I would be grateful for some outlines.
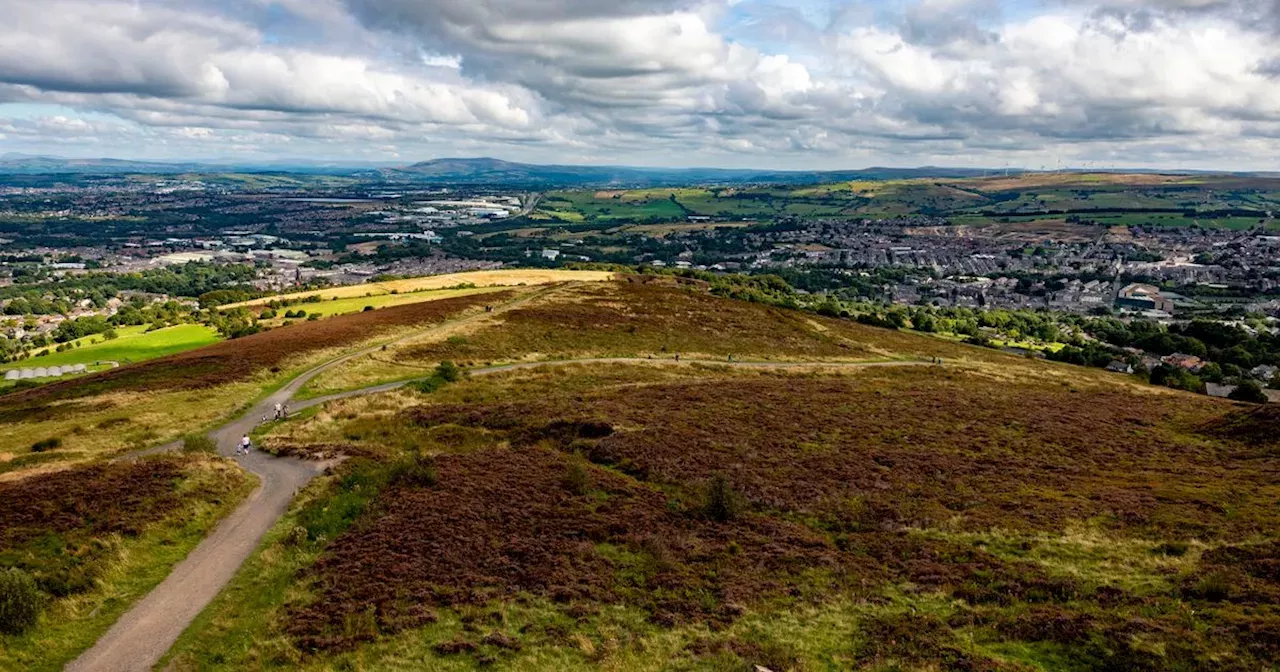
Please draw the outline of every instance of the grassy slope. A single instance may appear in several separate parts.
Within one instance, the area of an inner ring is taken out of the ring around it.
[[[57,670],[89,647],[134,603],[162,581],[174,566],[205,538],[219,520],[232,510],[255,486],[254,478],[218,459],[200,456],[182,457],[190,472],[174,489],[182,501],[179,507],[166,513],[162,519],[149,524],[137,536],[113,534],[77,540],[81,554],[88,552],[102,556],[101,567],[89,591],[55,600],[50,604],[37,627],[23,636],[0,636],[0,670]],[[23,553],[27,562],[39,564],[44,553],[50,563],[76,548],[69,543],[66,548],[49,548],[48,544],[35,545]]]
[[[416,314],[433,309],[434,302],[393,307],[366,314],[356,314],[335,318],[361,325],[370,322],[345,343],[310,342],[306,351],[290,355],[273,370],[261,369],[244,378],[172,390],[153,387],[149,375],[119,387],[41,407],[26,403],[0,411],[0,478],[14,476],[17,471],[55,461],[79,461],[160,444],[210,426],[307,369],[355,349],[400,338],[420,331],[428,325],[383,325],[403,311]],[[282,338],[293,332],[278,329],[263,335],[222,343],[213,348],[230,348],[233,356],[239,347],[266,349],[261,343]],[[59,437],[64,443],[58,450],[36,456],[28,453],[33,442]],[[291,328],[315,331],[323,338],[335,330],[328,320],[317,323],[301,323]],[[197,362],[212,351],[206,348],[185,353]],[[163,378],[160,382],[190,383],[189,374],[171,380]],[[171,360],[153,360],[156,376],[166,373],[159,363]],[[218,365],[213,373],[227,369],[227,365]],[[452,301],[466,301],[468,297],[455,297]],[[72,389],[84,391],[83,384]]]
[[[90,365],[100,362],[114,361],[123,364],[148,360],[211,344],[220,340],[215,331],[202,325],[188,324],[147,332],[148,326],[123,327],[117,330],[119,337],[113,340],[106,340],[100,335],[87,337],[73,343],[80,343],[80,347],[60,353],[56,352],[0,366],[0,371],[17,368],[30,368],[82,364]]]
[[[623,282],[591,284],[555,290],[545,298],[477,323],[462,332],[437,334],[430,340],[411,340],[327,371],[307,386],[304,394],[316,396],[377,383],[423,376],[440,361],[451,360],[470,367],[515,361],[576,359],[596,357],[669,358],[680,352],[686,358],[757,360],[818,359],[837,361],[975,356],[974,351],[924,339],[907,339],[856,324],[718,298],[701,292]],[[868,335],[876,333],[874,347],[866,347]]]
[[[409,392],[339,402],[299,422],[276,426],[266,443],[284,450],[342,451],[373,458],[314,488],[174,650],[175,669],[748,669],[756,663],[774,669],[1095,669],[1102,665],[1155,669],[1223,668],[1268,660],[1267,636],[1280,614],[1249,601],[1268,584],[1240,575],[1224,597],[1211,596],[1215,573],[1241,570],[1212,558],[1274,540],[1275,459],[1206,436],[1200,429],[1235,406],[1140,386],[1089,370],[1005,356],[892,332],[857,332],[869,348],[898,351],[948,348],[948,370],[885,370],[831,375],[641,366],[583,366],[507,373],[450,386],[428,397]],[[709,526],[695,514],[706,476],[727,469],[752,512],[736,522]],[[416,449],[438,454],[439,485],[424,489],[386,484],[377,465]],[[585,500],[563,492],[556,465],[576,450],[590,456],[592,488]],[[360,642],[354,648],[308,653],[297,644],[303,631]],[[586,418],[617,428],[607,439],[574,439],[562,430]],[[406,601],[357,599],[365,573],[380,577],[366,589],[417,596]],[[558,602],[543,580],[605,593]],[[805,566],[817,534],[819,555],[855,569],[851,583],[830,565]],[[475,339],[454,345],[512,346],[515,359],[538,343]],[[490,554],[507,552],[521,573],[506,579]],[[590,543],[558,538],[559,516]],[[502,522],[491,537],[474,524],[490,514]],[[332,630],[309,630],[304,618],[334,618]],[[615,343],[629,333],[596,324]],[[296,526],[308,531],[302,544],[286,541]],[[723,339],[752,342],[749,330]],[[361,571],[343,568],[362,553]],[[424,602],[429,614],[401,609]],[[769,542],[751,536],[763,524]],[[464,598],[475,587],[489,599]],[[674,622],[661,615],[676,605]]]

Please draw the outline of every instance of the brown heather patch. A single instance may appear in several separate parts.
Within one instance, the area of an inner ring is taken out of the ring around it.
[[[643,610],[655,624],[706,623],[714,632],[734,633],[739,614],[799,610],[840,595],[864,606],[849,639],[850,660],[860,666],[981,670],[1024,669],[986,652],[987,644],[1042,642],[1094,669],[1252,670],[1276,660],[1280,618],[1275,544],[1240,543],[1276,529],[1276,463],[1196,433],[1234,406],[1186,395],[1136,395],[1102,385],[1071,387],[1037,377],[1021,381],[966,371],[925,368],[868,370],[842,376],[730,375],[709,380],[649,380],[640,385],[608,385],[602,370],[591,385],[554,386],[523,373],[494,396],[459,385],[444,397],[475,401],[425,405],[380,419],[387,424],[485,438],[436,457],[434,486],[390,485],[304,576],[314,597],[286,609],[286,629],[304,651],[342,650],[433,621],[438,608],[476,609],[502,601],[548,600],[573,617],[597,613],[599,605],[620,604]],[[1211,541],[1198,565],[1157,592],[1133,593],[1088,573],[1064,575],[973,540],[992,528],[1041,535],[1069,529],[1084,519],[1114,535],[1172,542],[1148,552],[1175,553],[1189,536]],[[735,519],[713,524],[701,511],[706,482],[724,473],[747,506]],[[713,635],[724,647],[691,655],[786,662],[797,654],[784,646],[769,649]],[[899,614],[883,607],[886,588],[903,599],[947,604],[937,615]],[[590,458],[587,486],[570,477],[573,451]],[[963,536],[919,534],[917,528],[970,530]],[[519,638],[527,649],[540,641],[530,633]]]
[[[134,537],[165,521],[176,520],[190,507],[219,502],[245,481],[240,472],[203,458],[164,456],[128,462],[78,467],[55,473],[33,475],[21,481],[0,483],[0,567],[16,566],[30,573],[43,590],[59,598],[91,590],[100,574],[110,565],[120,544],[119,536]]]
[[[516,446],[550,440],[638,478],[677,487],[700,483],[723,472],[755,507],[813,518],[830,530],[944,526],[962,529],[1063,530],[1073,522],[1097,518],[1125,534],[1166,538],[1241,538],[1275,529],[1280,519],[1273,505],[1280,468],[1275,461],[1236,459],[1237,446],[1211,443],[1189,433],[1225,407],[1195,396],[1135,395],[1100,387],[1077,392],[1045,382],[995,383],[972,373],[927,368],[868,371],[837,378],[803,377],[675,383],[571,395],[546,395],[519,402],[423,406],[407,415],[423,427],[449,423],[503,432]]]
[[[430,487],[390,486],[362,520],[338,538],[306,574],[315,594],[312,602],[291,607],[285,627],[304,650],[343,650],[376,637],[434,621],[434,607],[459,607],[530,596],[548,599],[574,614],[595,603],[622,603],[643,609],[659,625],[698,621],[723,626],[760,601],[779,599],[820,602],[835,591],[863,593],[888,581],[910,581],[926,589],[953,588],[959,597],[981,605],[1016,599],[1043,601],[1069,599],[1079,592],[1071,582],[1049,579],[1031,565],[1006,563],[978,549],[887,531],[851,535],[837,547],[825,534],[780,518],[749,514],[725,523],[714,522],[656,490],[608,470],[588,469],[590,486],[580,495],[565,483],[569,464],[565,455],[544,448],[490,449],[435,458],[436,484]],[[351,629],[348,624],[358,618],[374,620],[367,628]]]
[[[719,525],[667,506],[665,495],[617,475],[591,469],[592,493],[575,496],[563,484],[567,466],[565,457],[553,451],[532,448],[521,450],[490,449],[436,458],[437,486],[426,488],[393,486],[378,499],[376,511],[339,538],[308,573],[318,590],[314,604],[293,608],[288,628],[304,649],[348,648],[364,638],[342,627],[348,616],[373,608],[380,630],[394,631],[430,621],[430,606],[477,604],[523,593],[545,597],[558,603],[627,601],[645,607],[660,621],[731,618],[735,613],[732,603],[747,603],[762,592],[780,592],[801,570],[836,567],[837,549],[802,526],[761,517],[749,517],[730,525]]]
[[[1273,404],[1245,407],[1205,423],[1202,431],[1211,436],[1240,442],[1252,456],[1263,458],[1275,458],[1280,455],[1280,408]]]
[[[110,464],[99,464],[26,479],[11,483],[0,483],[0,549],[12,548],[42,535],[84,531],[94,535],[116,533],[135,534],[148,523],[161,517],[180,503],[172,492],[173,485],[183,476],[184,471],[178,459],[161,458]]]
[[[353,345],[395,328],[439,323],[469,308],[510,299],[511,293],[505,292],[452,298],[397,306],[312,322],[304,322],[178,354],[112,370],[79,379],[46,385],[30,390],[0,397],[0,421],[18,421],[64,411],[47,405],[58,400],[77,398],[123,389],[134,391],[203,389],[247,379],[261,371],[285,364],[288,359],[314,351]]]

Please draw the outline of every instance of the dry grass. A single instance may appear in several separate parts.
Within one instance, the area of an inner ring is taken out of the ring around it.
[[[296,300],[318,295],[325,300],[353,298],[397,292],[404,293],[444,289],[470,283],[478,287],[540,285],[564,282],[602,282],[612,278],[613,274],[608,272],[528,269],[514,269],[512,270],[482,271],[442,275],[349,286],[269,297],[232,305],[227,307],[263,305],[274,300]]]

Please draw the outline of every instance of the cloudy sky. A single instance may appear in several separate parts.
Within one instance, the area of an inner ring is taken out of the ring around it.
[[[1280,169],[1280,0],[0,0],[0,152],[135,158],[310,159],[408,162],[443,156],[492,156],[519,161],[800,168],[849,168],[873,165],[1058,166]]]

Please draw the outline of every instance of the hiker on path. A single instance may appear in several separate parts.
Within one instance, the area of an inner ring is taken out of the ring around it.
[[[251,441],[248,435],[246,433],[242,439],[241,443],[237,450],[237,455],[248,455],[251,447]]]
[[[278,402],[274,404],[274,418],[277,420],[281,419],[282,415],[282,404]]]

